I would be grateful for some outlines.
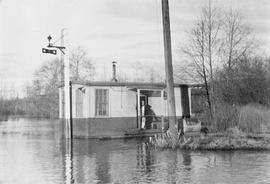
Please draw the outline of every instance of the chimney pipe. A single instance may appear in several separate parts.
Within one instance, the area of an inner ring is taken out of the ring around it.
[[[118,62],[114,61],[112,63],[112,68],[113,76],[111,81],[114,82],[118,82],[117,78],[116,77],[116,63]]]

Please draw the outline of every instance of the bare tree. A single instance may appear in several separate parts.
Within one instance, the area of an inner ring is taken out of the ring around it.
[[[165,81],[165,77],[166,76],[162,75],[162,72],[158,70],[158,69],[153,66],[149,66],[144,72],[148,75],[145,75],[148,77],[147,81],[152,83],[159,82],[163,82]]]
[[[95,73],[95,69],[94,65],[91,60],[87,55],[87,52],[83,47],[79,46],[71,52],[70,58],[70,62],[71,74],[74,80],[94,80]]]
[[[133,79],[134,82],[144,82],[146,80],[145,73],[143,72],[145,69],[145,65],[141,63],[143,62],[138,61],[136,62],[132,65],[133,73],[134,78]]]
[[[151,64],[145,64],[139,61],[136,61],[132,66],[132,73],[133,75],[131,79],[132,80],[135,82],[149,82],[153,83],[158,82],[163,82],[165,81],[165,77],[163,73],[156,64],[156,66],[155,66]]]
[[[121,71],[118,71],[117,78],[118,81],[121,82],[128,82],[129,80],[129,79],[126,73]]]
[[[256,42],[249,26],[245,24],[243,20],[242,19],[241,15],[238,11],[234,11],[234,13],[231,9],[229,12],[224,12],[224,15],[221,20],[223,27],[222,25],[222,30],[221,41],[222,39],[220,50],[220,56],[225,68],[230,71],[241,58],[246,56],[252,52],[256,46]]]
[[[221,45],[219,53],[223,66],[222,70],[219,73],[219,77],[222,82],[222,88],[226,90],[223,92],[227,98],[233,98],[235,92],[234,89],[234,83],[237,83],[235,76],[237,76],[235,68],[237,67],[240,61],[247,57],[250,57],[251,53],[252,53],[256,50],[257,42],[254,37],[249,26],[245,24],[242,18],[240,12],[231,10],[229,11],[224,11],[224,15],[221,20],[223,27],[222,25]]]
[[[27,105],[23,109],[28,115],[36,117],[42,117],[53,118],[57,117],[58,113],[58,87],[60,83],[60,74],[63,69],[61,63],[59,59],[55,59],[50,61],[45,62],[34,74],[34,79],[31,84],[26,86],[26,91],[27,99],[26,97]]]
[[[33,89],[36,89],[36,94],[40,95],[41,94],[54,93],[57,89],[60,82],[60,74],[63,69],[62,65],[61,67],[61,61],[57,58],[50,61],[45,62],[41,67],[41,68],[37,70],[34,74]]]
[[[221,22],[219,20],[220,16],[218,8],[211,5],[211,1],[209,0],[209,6],[202,9],[202,14],[200,18],[196,23],[194,27],[191,31],[189,37],[189,44],[183,49],[185,54],[192,60],[192,64],[190,66],[194,68],[198,75],[202,80],[205,85],[206,92],[207,96],[207,99],[211,117],[213,118],[215,113],[214,104],[214,88],[213,84],[214,78],[214,67],[217,60],[217,56],[219,45],[219,41],[218,37],[220,33]]]
[[[174,80],[178,83],[197,83],[202,83],[202,78],[194,68],[196,68],[193,62],[189,62],[187,59],[183,59],[182,62],[178,63],[175,64],[174,69]]]

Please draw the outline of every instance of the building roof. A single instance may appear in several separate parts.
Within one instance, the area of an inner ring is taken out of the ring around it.
[[[143,88],[152,89],[162,89],[166,87],[165,83],[159,83],[141,82],[118,82],[100,81],[71,81],[72,84],[76,84],[88,86],[116,86],[114,87],[121,86],[125,86],[131,88],[136,88],[145,89]],[[176,83],[175,82],[174,87],[188,86],[189,87],[200,87],[203,85],[199,84],[183,84]],[[63,85],[59,86],[62,87],[63,87]]]

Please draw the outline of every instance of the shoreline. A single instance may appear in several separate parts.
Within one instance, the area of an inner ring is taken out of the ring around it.
[[[171,149],[194,150],[224,151],[239,150],[270,150],[270,134],[245,134],[241,132],[231,134],[233,133],[224,132],[224,133],[211,134],[205,135],[201,134],[197,136],[174,136],[169,133],[167,133],[150,138],[149,144],[153,147],[159,149]]]
[[[195,137],[188,138],[188,139],[184,144],[180,145],[180,148],[184,149],[195,150],[245,150],[270,150],[270,139],[268,138],[264,138],[244,137],[232,137],[224,135],[222,136],[213,136],[201,137],[193,138]]]

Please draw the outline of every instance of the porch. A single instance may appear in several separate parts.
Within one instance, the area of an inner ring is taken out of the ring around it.
[[[137,131],[146,132],[152,132],[147,130],[149,130],[158,131],[156,130],[163,131],[168,128],[168,121],[165,117],[167,116],[167,111],[166,104],[167,106],[166,97],[166,93],[164,89],[165,88],[153,87],[144,88],[142,87],[130,87],[129,90],[136,92],[136,105],[137,127]]]

